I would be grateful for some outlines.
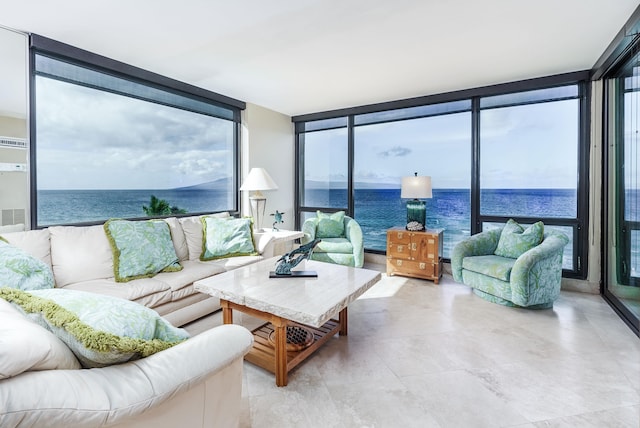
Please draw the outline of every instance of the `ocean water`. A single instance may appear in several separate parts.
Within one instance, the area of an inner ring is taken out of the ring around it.
[[[110,218],[128,218],[145,216],[142,206],[149,204],[150,196],[153,195],[189,212],[207,212],[224,210],[233,205],[233,195],[221,190],[44,190],[38,192],[38,225],[47,225],[86,222]],[[553,189],[498,189],[481,191],[482,214],[497,215],[556,217],[576,217],[577,196],[575,190]],[[392,227],[404,226],[406,222],[406,201],[400,198],[400,189],[355,189],[355,218],[362,227],[365,243],[365,248],[384,251],[386,247],[386,230]],[[432,198],[426,200],[428,229],[444,229],[444,256],[448,258],[454,245],[470,235],[470,189],[434,189]],[[306,206],[319,206],[339,208],[347,205],[347,189],[307,189],[304,202]],[[572,253],[570,243],[565,249],[565,267],[571,267]],[[560,228],[567,234],[572,238],[569,228]]]
[[[225,191],[215,190],[39,190],[38,195],[38,222],[40,226],[75,223],[88,222],[113,218],[123,218],[146,217],[142,206],[149,206],[151,195],[169,202],[171,206],[176,206],[191,212],[208,212],[224,210],[233,205],[232,195]]]
[[[485,215],[524,216],[563,218],[576,217],[577,197],[575,190],[565,189],[489,189],[481,191],[481,206]],[[391,227],[404,226],[406,222],[406,200],[400,198],[400,189],[355,189],[355,217],[363,230],[366,248],[384,251],[386,247],[386,230]],[[432,198],[426,200],[426,221],[428,229],[444,229],[443,253],[447,259],[456,244],[470,235],[471,209],[470,189],[434,189]],[[347,194],[346,189],[310,189],[305,196],[305,205],[310,206],[326,206],[336,208],[346,206]],[[569,269],[572,265],[572,247],[571,243],[565,248],[564,265]],[[571,238],[571,228],[557,228]]]

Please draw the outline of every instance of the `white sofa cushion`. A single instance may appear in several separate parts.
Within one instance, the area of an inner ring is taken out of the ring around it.
[[[26,374],[0,382],[0,426],[59,427],[96,427],[105,425],[123,427],[230,427],[239,425],[241,402],[243,356],[251,348],[253,340],[251,333],[243,327],[236,325],[223,325],[206,331],[173,347],[143,359],[99,369],[66,371],[54,370]]]
[[[50,226],[52,263],[57,286],[62,287],[72,283],[113,277],[113,260],[111,247],[105,233],[102,225],[80,227],[68,226]]]
[[[80,365],[71,350],[59,339],[49,331],[31,321],[10,303],[0,298],[0,379],[11,377],[26,371],[37,370],[64,369],[79,369]]]
[[[50,267],[52,266],[50,242],[50,233],[49,229],[43,229],[41,230],[34,230],[21,232],[3,233],[2,237],[6,239],[10,244],[22,249],[33,256],[43,261]]]
[[[171,301],[171,290],[168,284],[153,278],[144,278],[135,280],[125,283],[116,283],[113,277],[108,279],[99,279],[69,284],[64,289],[77,290],[91,292],[133,301],[151,308]]]
[[[190,285],[195,281],[209,277],[220,273],[225,272],[225,268],[219,265],[204,263],[196,261],[182,261],[183,270],[178,272],[170,272],[160,273],[153,278],[169,285],[172,291],[175,291]]]
[[[202,216],[192,216],[188,217],[179,218],[184,232],[187,244],[189,255],[188,260],[199,260],[203,250],[203,226],[201,218]],[[220,218],[226,218],[231,216],[228,212],[222,212],[209,215],[209,217]]]
[[[227,271],[236,269],[243,266],[257,262],[264,258],[261,256],[240,256],[236,257],[233,257],[222,259],[215,260],[210,262],[201,262],[204,263],[211,263],[219,266],[223,268]],[[274,270],[275,268],[275,262],[274,264]]]
[[[189,259],[189,255],[186,238],[181,224],[179,220],[174,217],[169,218],[165,218],[164,221],[169,225],[171,236],[177,256],[180,261],[184,261]]]
[[[18,223],[20,224],[8,225],[0,226],[0,233],[20,232],[25,230],[25,224],[23,223]]]

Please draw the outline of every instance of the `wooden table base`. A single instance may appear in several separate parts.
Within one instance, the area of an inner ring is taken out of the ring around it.
[[[286,386],[288,382],[288,373],[308,357],[333,336],[337,334],[347,335],[347,309],[345,308],[339,312],[338,320],[332,319],[319,328],[308,326],[303,326],[312,332],[314,336],[314,342],[306,348],[296,351],[287,351],[286,344],[286,326],[291,325],[301,325],[275,315],[250,308],[221,299],[220,303],[223,310],[223,323],[228,324],[233,322],[232,310],[235,309],[252,316],[269,321],[254,330],[254,346],[245,357],[246,360],[275,374],[277,386]],[[268,338],[275,330],[275,346]]]

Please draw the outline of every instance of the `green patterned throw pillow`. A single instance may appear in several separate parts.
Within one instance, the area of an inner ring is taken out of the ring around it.
[[[8,288],[0,288],[0,297],[12,303],[33,321],[52,332],[70,348],[84,368],[103,367],[145,357],[173,346],[189,337],[185,330],[174,327],[151,309],[131,301],[109,296],[75,290],[57,289],[25,291]]]
[[[344,237],[344,222],[345,212],[341,211],[329,214],[322,213],[321,211],[317,211],[318,223],[316,233],[316,238],[337,238]]]
[[[511,218],[502,230],[498,244],[494,254],[500,256],[510,258],[517,258],[525,252],[537,246],[542,242],[544,233],[544,226],[542,222],[538,222],[525,229]]]
[[[228,219],[208,217],[202,217],[203,229],[203,250],[199,260],[205,261],[228,257],[254,255],[259,254],[255,249],[252,231],[252,220],[249,218],[228,218]]]
[[[32,256],[25,251],[8,243],[4,238],[0,237],[0,287],[4,286],[24,290],[33,290],[50,288],[54,288],[54,280],[52,272],[49,266],[41,260]]]
[[[151,277],[160,272],[180,271],[182,267],[179,263],[171,237],[169,226],[166,222],[160,220],[138,221],[132,221],[112,219],[108,221],[103,225],[113,252],[114,266],[114,275],[117,282],[123,282],[146,277]]]

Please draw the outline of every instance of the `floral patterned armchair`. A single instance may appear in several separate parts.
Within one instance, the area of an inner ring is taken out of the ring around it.
[[[342,211],[330,214],[326,214],[318,211],[316,217],[307,219],[303,224],[302,231],[305,235],[301,239],[301,244],[306,244],[317,238],[321,240],[314,249],[311,258],[313,260],[357,267],[362,267],[364,263],[364,253],[363,236],[361,228],[357,222]]]
[[[569,240],[566,235],[555,232],[544,233],[542,223],[538,223],[525,230],[513,220],[509,220],[505,227],[486,231],[472,236],[456,245],[451,256],[451,264],[454,280],[470,286],[477,295],[489,301],[507,306],[524,307],[532,309],[542,309],[551,308],[555,299],[559,296],[562,273],[563,250]]]

